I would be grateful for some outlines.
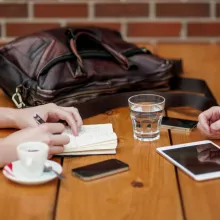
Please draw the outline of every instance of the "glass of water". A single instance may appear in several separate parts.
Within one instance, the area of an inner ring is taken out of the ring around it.
[[[129,98],[128,101],[130,110],[130,114],[132,122],[134,138],[139,140],[142,141],[152,141],[156,140],[160,138],[160,128],[163,115],[163,111],[165,104],[165,98],[161,96],[152,94],[139,94],[141,95],[136,95]]]

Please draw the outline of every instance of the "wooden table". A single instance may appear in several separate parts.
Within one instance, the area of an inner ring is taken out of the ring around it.
[[[220,179],[202,182],[197,182],[178,169],[154,151],[157,147],[202,140],[204,139],[196,129],[192,132],[188,133],[172,130],[162,129],[160,140],[150,143],[145,143],[137,141],[133,139],[131,122],[127,108],[120,108],[108,112],[85,120],[83,124],[112,123],[119,140],[116,156],[93,156],[66,158],[64,160],[54,159],[63,165],[64,174],[67,178],[63,181],[56,180],[44,185],[30,187],[16,184],[9,181],[0,172],[0,219],[11,220],[11,219],[22,220],[30,219],[51,220],[97,220],[101,219],[110,220],[196,220],[216,220],[220,218]],[[175,58],[183,57],[187,76],[206,79],[218,100],[220,87],[217,86],[218,82],[212,80],[219,70],[220,45],[167,45],[163,44],[153,48],[155,52],[164,56]],[[80,166],[104,160],[110,158],[117,158],[129,164],[131,169],[130,171],[109,177],[86,183],[76,178],[71,175],[71,169]],[[197,119],[199,112],[195,110],[184,108],[177,108],[168,111],[168,115],[178,117],[192,119]],[[1,92],[0,95],[0,106],[13,106],[10,100]],[[143,182],[143,187],[133,187],[131,182],[135,180]],[[7,130],[1,130],[0,135],[2,137],[13,131]],[[215,142],[220,145],[220,140]]]

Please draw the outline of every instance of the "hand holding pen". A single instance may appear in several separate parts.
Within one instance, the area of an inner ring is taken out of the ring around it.
[[[52,166],[49,166],[45,165],[44,170],[44,172],[51,172],[51,171],[55,173],[57,177],[61,180],[65,178],[62,174],[55,171]],[[44,124],[46,122],[37,114],[36,114],[33,116],[36,122],[40,125],[40,124]]]
[[[60,180],[61,178],[61,180],[65,178],[62,174],[60,174],[55,171],[54,171],[52,167],[45,166],[45,172],[51,171],[55,173]],[[44,124],[46,122],[37,114],[36,114],[33,116],[36,122],[40,125],[40,124]]]
[[[49,104],[27,108],[17,111],[19,114],[15,117],[19,120],[16,120],[16,125],[18,129],[22,129],[26,127],[35,127],[36,125],[36,121],[38,124],[49,123],[61,123],[66,122],[71,129],[74,136],[77,136],[82,124],[82,120],[77,109],[72,107],[61,107],[51,103]],[[35,116],[36,120],[29,120]]]
[[[34,118],[37,123],[37,124],[41,125],[40,124],[46,123],[45,122],[39,115],[35,113],[33,117],[34,117]]]
[[[33,117],[37,123],[38,125],[46,123],[39,115],[35,113]],[[66,122],[59,122],[65,125],[64,126],[68,125],[67,124]]]
[[[34,118],[37,123],[37,124],[41,125],[40,124],[46,123],[39,115],[35,113],[33,117],[34,117]],[[68,123],[65,121],[61,120],[56,123],[61,123],[66,126],[68,126]]]

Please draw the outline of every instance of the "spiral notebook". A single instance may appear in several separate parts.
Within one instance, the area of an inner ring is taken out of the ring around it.
[[[103,154],[114,154],[116,153],[117,143],[117,136],[115,132],[113,130],[112,124],[107,124],[85,125],[82,126],[78,136],[74,136],[71,131],[70,127],[66,127],[66,128],[63,134],[68,135],[70,139],[70,140],[69,144],[65,145],[64,148],[64,152],[57,155],[82,155]]]

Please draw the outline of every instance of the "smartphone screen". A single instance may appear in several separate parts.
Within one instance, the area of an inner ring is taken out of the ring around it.
[[[164,126],[172,128],[189,129],[195,128],[198,122],[197,121],[181,119],[168,117],[164,116],[162,119],[162,123],[161,126]]]
[[[92,164],[85,166],[72,169],[72,174],[84,180],[90,180],[99,178],[117,173],[125,171],[129,169],[129,165],[119,160],[115,159],[110,159],[108,160],[107,160]]]

